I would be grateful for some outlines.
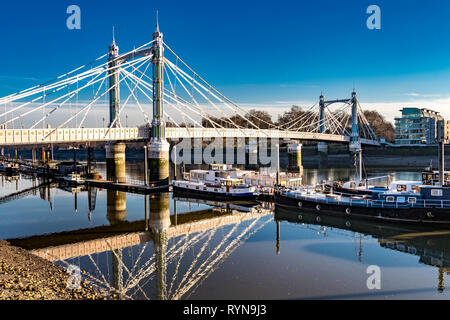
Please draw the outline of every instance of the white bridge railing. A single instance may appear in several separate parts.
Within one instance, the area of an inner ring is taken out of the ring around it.
[[[142,140],[149,138],[149,128],[127,128],[72,128],[54,129],[50,128],[46,129],[6,129],[0,130],[0,146],[14,146],[27,145],[69,143],[84,142]],[[215,138],[244,138],[289,139],[315,141],[334,142],[347,143],[351,140],[349,136],[329,134],[323,134],[312,132],[304,132],[263,129],[239,129],[217,128],[190,128],[168,127],[166,130],[166,139],[200,138],[204,139]],[[372,145],[379,145],[378,141],[361,139],[361,144]]]

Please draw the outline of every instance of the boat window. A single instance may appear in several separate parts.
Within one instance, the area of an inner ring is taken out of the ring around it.
[[[419,186],[415,185],[412,185],[411,188],[412,191],[416,193],[419,192]]]
[[[408,197],[408,203],[413,204],[415,204],[417,202],[417,198],[413,197]]]
[[[406,185],[402,185],[400,184],[398,185],[397,186],[397,191],[399,192],[403,192],[407,190],[407,189]]]
[[[391,196],[387,196],[389,197],[386,197],[386,201],[389,202],[395,202],[395,197]]]
[[[401,203],[405,202],[406,198],[405,200],[405,197],[397,197],[397,202]]]
[[[431,191],[431,195],[434,196],[442,196],[442,190],[440,189],[432,189]]]

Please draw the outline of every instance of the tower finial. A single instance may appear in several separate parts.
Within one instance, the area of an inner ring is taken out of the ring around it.
[[[112,45],[115,45],[115,34],[114,25],[112,28]]]
[[[157,22],[156,27],[156,32],[159,32],[159,24],[158,9],[156,12],[156,18]]]

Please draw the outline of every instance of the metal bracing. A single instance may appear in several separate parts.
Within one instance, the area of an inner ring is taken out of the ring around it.
[[[343,142],[356,144],[360,142],[378,145],[377,137],[366,119],[354,91],[350,99],[326,100],[322,93],[318,104],[300,110],[299,114],[282,125],[275,124],[250,113],[216,89],[175,53],[163,40],[162,34],[158,25],[152,40],[136,49],[120,54],[114,38],[107,54],[40,85],[0,98],[0,145],[24,145],[28,144],[103,141],[125,140],[143,140],[151,138],[143,130],[139,130],[139,137],[134,134],[116,134],[116,129],[121,129],[121,119],[128,107],[134,105],[143,114],[142,123],[136,124],[152,128],[150,136],[174,139],[188,137],[214,138],[219,137],[254,137],[300,139],[328,142]],[[109,97],[109,122],[100,139],[96,136],[83,134],[78,130],[97,131],[101,129],[92,125],[92,113],[95,109],[98,118],[98,106],[104,106],[103,98]],[[70,113],[62,122],[63,112],[68,113],[70,107]],[[22,126],[24,131],[10,130]],[[147,74],[152,63],[152,74]],[[37,115],[38,110],[42,110],[42,117]],[[332,109],[337,103],[343,106]],[[37,127],[42,124],[42,133]],[[107,88],[102,87],[107,83]]]

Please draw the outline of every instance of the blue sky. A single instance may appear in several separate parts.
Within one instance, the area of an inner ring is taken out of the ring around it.
[[[285,107],[292,103],[316,101],[322,90],[329,98],[348,97],[355,84],[361,101],[370,108],[380,109],[389,118],[404,105],[422,105],[446,113],[450,106],[450,2],[445,0],[418,1],[414,0],[383,0],[247,1],[239,0],[215,1],[207,0],[191,1],[86,1],[2,1],[0,5],[0,27],[2,31],[2,49],[0,53],[0,95],[2,96],[50,79],[105,53],[111,40],[111,27],[115,25],[117,42],[122,53],[149,41],[155,26],[155,12],[159,9],[160,25],[166,42],[201,75],[232,99],[244,105],[263,105],[268,108]],[[76,3],[81,9],[81,30],[67,30],[66,25],[66,7]],[[370,30],[365,26],[368,15],[365,8],[376,3],[381,9],[381,30]]]

